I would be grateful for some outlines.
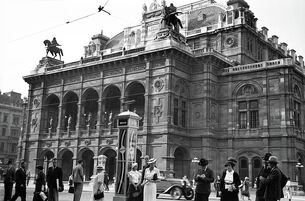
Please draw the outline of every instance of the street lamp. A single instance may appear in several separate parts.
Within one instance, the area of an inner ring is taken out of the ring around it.
[[[301,160],[299,157],[298,162],[295,167],[297,168],[297,173],[296,177],[298,177],[296,179],[298,183],[299,186],[301,184],[300,179],[301,181],[301,168],[305,167],[304,166],[303,164],[302,166]]]

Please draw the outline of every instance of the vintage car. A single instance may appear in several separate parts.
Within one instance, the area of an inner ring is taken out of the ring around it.
[[[183,196],[185,197],[185,199],[189,200],[193,199],[194,195],[194,191],[190,186],[183,184],[182,179],[174,178],[161,178],[161,182],[160,180],[157,184],[157,194],[170,194],[172,198],[178,200]]]

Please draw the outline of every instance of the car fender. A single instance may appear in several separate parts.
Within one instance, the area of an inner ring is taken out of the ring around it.
[[[173,185],[171,186],[164,191],[163,194],[169,194],[171,190],[175,187],[177,187],[181,189],[182,191],[182,187],[178,185]]]

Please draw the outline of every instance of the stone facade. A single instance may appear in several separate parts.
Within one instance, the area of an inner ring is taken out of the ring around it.
[[[263,27],[261,31],[257,31],[255,15],[249,10],[249,6],[244,0],[228,1],[228,6],[221,5],[209,0],[203,0],[177,8],[184,13],[179,16],[184,28],[178,33],[160,23],[163,16],[163,6],[157,5],[143,6],[143,14],[141,24],[127,29],[110,39],[102,34],[94,35],[89,45],[85,47],[85,56],[79,61],[65,64],[47,61],[52,58],[42,58],[44,66],[38,66],[32,74],[24,77],[29,86],[29,96],[27,128],[22,140],[25,160],[32,161],[29,166],[33,171],[36,164],[45,164],[48,159],[55,156],[64,170],[64,179],[67,179],[77,159],[83,159],[86,178],[94,174],[98,155],[107,155],[106,169],[112,178],[115,173],[115,167],[118,131],[116,127],[116,117],[128,104],[128,109],[135,112],[142,118],[138,135],[137,161],[141,164],[141,157],[147,154],[158,159],[158,166],[163,174],[174,174],[175,177],[192,176],[197,165],[191,162],[194,157],[208,159],[216,174],[220,174],[227,157],[232,156],[239,160],[237,170],[242,177],[248,176],[253,181],[262,165],[261,157],[268,151],[279,157],[281,169],[294,180],[298,173],[295,167],[298,159],[305,162],[304,105],[304,65],[302,56],[296,57],[294,50],[288,52],[286,43],[278,44],[277,36],[268,39],[268,29]],[[301,171],[301,180],[305,181],[305,173]]]

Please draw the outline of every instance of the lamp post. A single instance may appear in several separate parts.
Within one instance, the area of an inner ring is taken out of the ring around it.
[[[300,159],[297,160],[300,162],[297,163],[295,167],[297,168],[297,171],[296,180],[298,183],[298,185],[301,185],[301,181],[300,183],[301,177],[301,168],[305,167],[304,166],[303,164],[302,166]]]

